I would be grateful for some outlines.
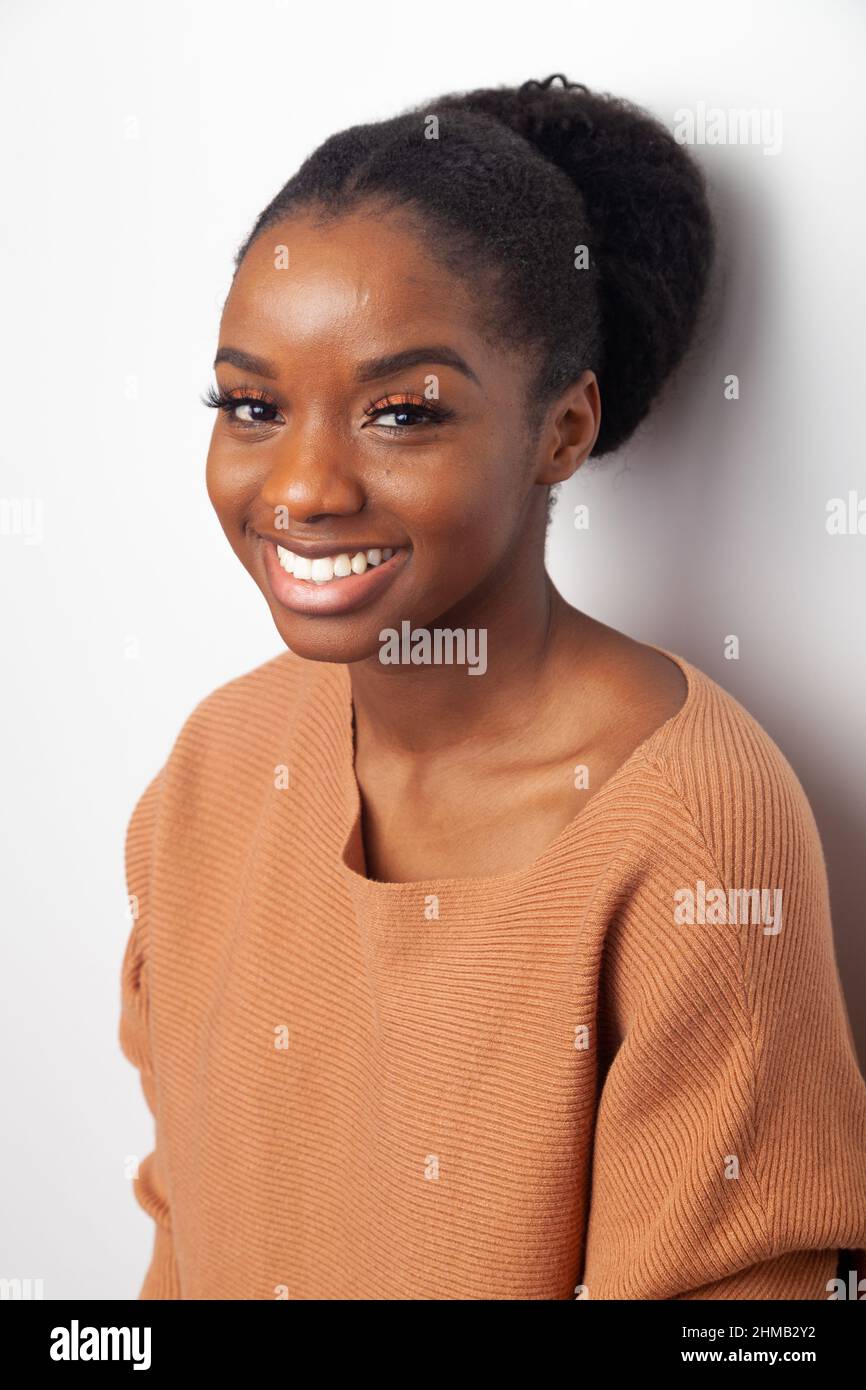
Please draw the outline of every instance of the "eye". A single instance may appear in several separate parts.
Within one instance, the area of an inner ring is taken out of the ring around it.
[[[404,434],[445,420],[452,414],[437,402],[432,402],[411,392],[406,392],[370,401],[364,412],[364,419],[391,434]]]
[[[204,405],[220,410],[232,424],[244,429],[254,429],[276,423],[279,416],[278,407],[267,393],[256,388],[242,387],[226,392],[210,386],[202,398]]]
[[[272,423],[277,408],[269,403],[248,398],[243,398],[230,407],[230,415],[236,422],[252,424]]]

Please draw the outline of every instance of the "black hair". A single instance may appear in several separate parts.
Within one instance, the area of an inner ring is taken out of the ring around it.
[[[541,409],[588,368],[596,370],[602,397],[602,419],[593,457],[613,451],[629,438],[684,355],[694,331],[713,260],[715,233],[701,168],[658,120],[637,106],[554,74],[546,80],[440,96],[387,120],[353,126],[324,140],[264,210],[235,257],[236,271],[253,241],[267,228],[300,209],[312,208],[325,220],[369,203],[404,212],[427,236],[432,255],[475,290],[484,330],[500,343],[526,349],[537,363],[529,397]]]

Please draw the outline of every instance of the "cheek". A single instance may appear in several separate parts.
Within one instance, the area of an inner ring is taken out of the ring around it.
[[[459,451],[449,451],[414,468],[409,464],[399,484],[401,511],[419,552],[447,549],[453,564],[465,569],[483,565],[485,559],[496,555],[510,538],[521,506],[523,462],[510,452],[504,440],[480,438],[462,443]]]
[[[243,516],[258,492],[259,482],[251,469],[232,457],[232,451],[227,449],[215,432],[211,440],[206,463],[206,487],[209,498],[224,527],[242,524]]]

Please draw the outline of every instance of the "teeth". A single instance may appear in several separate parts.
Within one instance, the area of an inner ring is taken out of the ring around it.
[[[280,565],[287,572],[297,578],[317,583],[324,583],[353,574],[362,574],[370,567],[375,567],[391,558],[396,552],[395,548],[389,547],[381,548],[375,547],[362,551],[312,559],[298,555],[278,545],[276,549]]]
[[[312,559],[310,579],[318,583],[330,581],[334,578],[334,561],[329,557],[322,557]]]

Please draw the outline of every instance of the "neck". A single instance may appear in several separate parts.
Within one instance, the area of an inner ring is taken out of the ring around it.
[[[383,664],[377,655],[350,667],[358,745],[371,745],[386,755],[411,757],[470,744],[473,748],[500,743],[535,723],[546,706],[546,696],[558,678],[559,666],[553,657],[566,635],[571,639],[570,652],[573,659],[576,626],[584,638],[590,622],[564,601],[540,563],[530,584],[514,585],[513,570],[482,594],[424,627],[432,636],[438,628],[486,634],[486,670],[472,675],[468,665],[432,664]]]

